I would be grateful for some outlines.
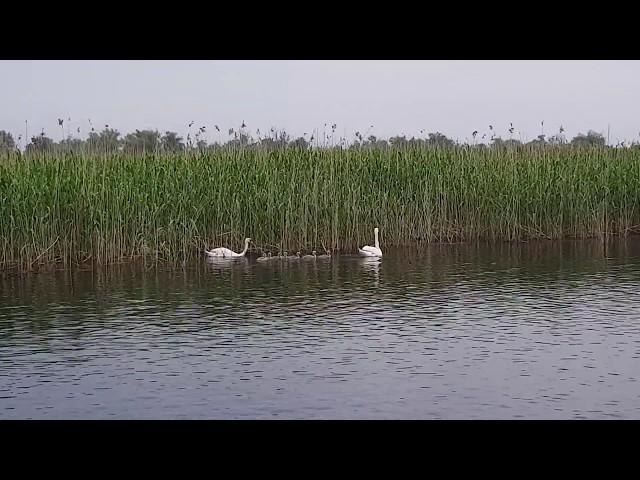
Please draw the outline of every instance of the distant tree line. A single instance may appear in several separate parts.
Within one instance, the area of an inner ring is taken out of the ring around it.
[[[186,140],[175,132],[168,131],[161,133],[156,130],[137,130],[122,136],[118,130],[106,126],[101,132],[92,130],[86,139],[74,138],[70,135],[57,143],[43,132],[31,138],[25,149],[26,154],[41,152],[99,152],[103,153],[116,152],[136,153],[155,152],[179,152],[189,150],[213,150],[243,147],[269,150],[283,148],[294,148],[307,149],[312,147],[365,148],[375,148],[429,146],[445,147],[462,146],[474,146],[480,148],[505,148],[524,144],[514,138],[504,139],[492,134],[488,143],[477,142],[478,131],[472,132],[472,141],[458,142],[438,132],[428,133],[422,138],[399,136],[393,136],[387,140],[371,135],[366,137],[359,132],[355,133],[355,138],[348,142],[343,137],[334,142],[334,136],[323,135],[322,141],[307,133],[303,137],[292,138],[284,131],[271,130],[267,135],[253,137],[242,128],[237,131],[233,129],[228,130],[229,139],[225,142],[217,142],[209,143],[203,139],[205,128],[201,127],[195,135],[188,134]],[[523,145],[538,146],[555,145],[590,146],[606,146],[605,136],[590,129],[586,134],[580,133],[568,142],[564,137],[560,128],[560,133],[548,138],[543,134]],[[14,151],[18,148],[11,133],[0,129],[0,153]],[[626,145],[622,141],[617,147],[628,146],[638,148],[640,144],[634,143]],[[335,131],[335,125],[332,125],[332,135]],[[513,134],[513,126],[509,131]]]

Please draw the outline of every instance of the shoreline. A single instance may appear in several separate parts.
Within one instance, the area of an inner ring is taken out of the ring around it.
[[[117,261],[105,263],[98,263],[94,261],[88,261],[70,264],[60,261],[36,263],[26,270],[18,264],[7,266],[0,264],[0,277],[5,278],[35,274],[45,273],[88,271],[96,271],[123,268],[143,268],[148,271],[160,268],[167,271],[178,271],[199,265],[239,264],[238,260],[247,262],[251,264],[260,264],[257,260],[261,255],[255,252],[250,252],[244,257],[212,260],[204,255],[192,255],[185,262],[165,259],[151,255],[146,257],[139,255],[121,258]],[[388,245],[383,247],[387,253],[381,260],[389,257],[393,257],[399,253],[426,254],[435,248],[459,248],[468,249],[530,247],[546,248],[563,247],[569,245],[583,244],[603,246],[607,248],[611,245],[618,246],[629,241],[633,242],[640,239],[640,233],[635,232],[627,235],[608,234],[576,237],[546,238],[529,238],[514,240],[484,240],[425,242],[416,243],[405,245]],[[357,250],[353,251],[334,251],[330,259],[317,260],[318,263],[329,263],[341,258],[368,258],[359,256]],[[290,260],[274,260],[266,265],[275,265],[279,263],[290,263]],[[301,264],[313,264],[302,261]]]

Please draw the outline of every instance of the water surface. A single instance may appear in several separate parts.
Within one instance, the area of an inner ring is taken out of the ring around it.
[[[210,264],[203,260],[179,270],[124,265],[103,270],[45,273],[0,279],[0,419],[134,419],[225,418],[381,419],[640,418],[640,241],[632,239],[604,244],[600,241],[531,242],[514,244],[438,245],[406,250],[389,250],[381,261],[344,256],[325,261],[259,262],[253,259]]]

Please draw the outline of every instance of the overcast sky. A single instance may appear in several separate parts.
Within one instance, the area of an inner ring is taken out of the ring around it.
[[[89,129],[89,118],[98,131],[107,124],[123,133],[145,128],[176,131],[186,137],[189,123],[207,127],[207,141],[227,139],[226,132],[231,127],[238,128],[243,120],[250,130],[263,132],[273,127],[298,135],[318,129],[321,133],[325,124],[338,124],[337,133],[352,138],[355,131],[384,138],[397,134],[412,136],[435,131],[463,140],[471,137],[471,132],[488,133],[490,123],[506,139],[510,121],[515,129],[514,137],[529,141],[540,133],[543,120],[545,134],[553,135],[562,124],[568,138],[592,128],[606,135],[610,125],[610,141],[640,141],[640,61],[0,61],[0,128],[24,136],[26,119],[30,136],[44,131],[56,141],[62,136],[56,118],[70,118],[69,126],[75,136],[85,138]],[[213,129],[216,123],[225,133],[223,138]]]

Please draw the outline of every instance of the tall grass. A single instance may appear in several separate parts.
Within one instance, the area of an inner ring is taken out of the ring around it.
[[[525,146],[505,149],[462,147],[431,148],[285,149],[270,151],[243,149],[139,156],[124,154],[99,155],[67,153],[25,157],[15,155],[0,159],[0,268],[28,267],[40,263],[59,262],[67,265],[87,261],[106,264],[137,256],[150,261],[182,261],[201,254],[204,247],[225,246],[239,250],[244,236],[251,236],[255,245],[271,252],[329,248],[352,253],[360,244],[372,242],[372,227],[379,226],[383,246],[412,244],[418,241],[457,241],[576,237],[631,233],[640,228],[640,151],[629,149]]]

